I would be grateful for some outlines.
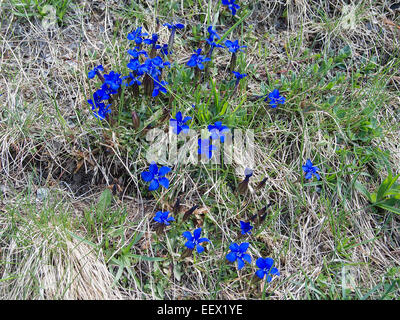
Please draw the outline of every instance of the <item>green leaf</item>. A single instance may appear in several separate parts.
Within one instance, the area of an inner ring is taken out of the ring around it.
[[[110,190],[109,189],[105,189],[102,193],[99,200],[97,207],[96,213],[99,215],[104,215],[104,214],[109,206],[111,205],[112,198],[112,194]]]
[[[155,261],[162,261],[166,260],[166,258],[160,257],[152,257],[140,255],[133,254],[129,254],[125,256],[129,257],[134,258],[142,260],[154,262]]]
[[[365,196],[371,203],[372,201],[372,199],[371,194],[370,194],[365,186],[358,182],[355,182],[354,185],[355,189]]]

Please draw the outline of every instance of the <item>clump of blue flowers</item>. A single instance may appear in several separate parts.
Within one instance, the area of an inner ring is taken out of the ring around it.
[[[286,98],[280,95],[280,93],[278,89],[274,89],[272,92],[267,95],[266,96],[264,100],[265,101],[269,100],[269,105],[270,103],[271,108],[275,108],[279,105],[277,104],[284,104],[286,100]]]

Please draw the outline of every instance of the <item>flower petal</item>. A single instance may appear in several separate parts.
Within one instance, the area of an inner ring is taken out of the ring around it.
[[[266,266],[265,260],[261,257],[257,259],[256,262],[256,266],[261,269],[264,269]]]
[[[249,243],[245,242],[246,243],[242,243],[239,248],[240,252],[244,253],[245,252],[246,252],[249,246]]]
[[[156,163],[154,162],[152,162],[149,167],[149,172],[153,174],[154,175],[156,175],[158,172],[158,167]]]
[[[142,172],[141,175],[142,179],[147,182],[148,182],[152,180],[153,180],[154,176],[152,173],[145,171],[146,172]]]
[[[243,254],[242,256],[243,260],[247,261],[250,265],[251,263],[251,256],[248,254]]]
[[[240,258],[237,259],[238,263],[238,270],[241,270],[244,266],[245,265],[244,261]]]
[[[190,241],[193,240],[193,237],[191,233],[192,232],[186,231],[184,233],[183,231],[182,237],[183,235],[186,239]]]
[[[261,270],[257,270],[255,274],[259,277],[257,278],[263,279],[265,274],[265,272],[264,271],[260,269]]]
[[[194,239],[198,240],[200,236],[201,232],[201,230],[203,229],[199,228],[195,230],[194,231],[193,233]]]
[[[152,180],[149,186],[149,189],[148,190],[152,191],[158,189],[159,187],[159,183],[157,179],[153,179],[155,180]]]
[[[189,249],[193,250],[195,246],[194,242],[189,240],[185,243],[185,246]]]
[[[169,172],[171,171],[171,169],[165,166],[164,166],[160,168],[158,174],[161,177],[165,175]]]
[[[196,245],[196,249],[198,253],[202,253],[205,249],[205,248],[198,244]]]
[[[234,262],[237,258],[237,255],[233,252],[231,252],[226,255],[226,259],[230,261],[230,262]]]
[[[159,184],[160,184],[166,189],[168,189],[169,185],[169,180],[167,178],[163,177],[158,180]]]

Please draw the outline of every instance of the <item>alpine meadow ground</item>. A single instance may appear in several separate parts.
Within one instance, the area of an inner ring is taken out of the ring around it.
[[[400,4],[391,1],[299,0],[285,1],[211,0],[153,1],[28,1],[0,0],[0,299],[212,299],[331,300],[398,299],[400,290],[400,72]],[[232,146],[232,154],[223,154]]]

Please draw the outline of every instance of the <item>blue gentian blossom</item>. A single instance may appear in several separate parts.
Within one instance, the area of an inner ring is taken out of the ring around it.
[[[99,74],[100,71],[104,71],[104,69],[102,65],[97,65],[99,66],[94,67],[94,69],[90,70],[88,74],[88,78],[91,79],[95,77],[95,76]]]
[[[211,159],[212,155],[212,151],[213,151],[217,150],[216,146],[215,146],[211,144],[209,139],[198,139],[198,153],[199,155],[203,155],[203,154],[207,155],[208,159]]]
[[[160,50],[163,55],[167,55],[171,53],[169,52],[168,48],[168,44],[163,44],[163,45],[160,49],[162,50]]]
[[[171,216],[172,217],[168,217],[170,213],[169,211],[164,212],[160,211],[156,212],[156,216],[152,219],[161,224],[167,225],[166,226],[170,225],[170,221],[175,221],[175,219]]]
[[[271,258],[265,258],[265,259],[260,257],[256,260],[256,264],[259,269],[260,270],[257,270],[255,274],[259,277],[257,278],[263,279],[267,274],[267,282],[271,282],[272,278],[271,275],[274,275],[279,276],[280,274],[277,268],[273,268],[274,260]]]
[[[207,237],[200,238],[201,232],[202,230],[203,229],[199,228],[194,230],[193,235],[188,231],[184,232],[182,235],[188,240],[185,244],[185,245],[188,249],[192,250],[196,247],[197,253],[201,253],[205,250],[203,246],[200,245],[200,243],[205,242],[210,242],[210,241]]]
[[[253,229],[253,226],[250,225],[250,222],[248,222],[240,221],[241,234],[251,234],[251,230]]]
[[[270,100],[270,104],[271,108],[276,108],[278,104],[284,104],[286,100],[286,98],[280,95],[280,93],[278,89],[274,89],[271,93],[269,93],[267,97],[263,100],[265,101]]]
[[[135,84],[139,86],[140,84],[141,86],[141,82],[139,77],[137,76],[136,76],[130,72],[128,76],[123,77],[124,80],[128,79],[131,81],[124,82],[125,86],[131,86]]]
[[[89,99],[88,102],[92,107],[93,115],[97,118],[101,120],[104,120],[111,111],[111,107],[110,109],[111,104],[105,105],[106,104],[102,102],[101,103],[99,99],[95,97],[96,92],[95,91],[94,98],[95,99]]]
[[[184,119],[181,112],[180,111],[176,113],[175,118],[177,119],[170,119],[170,126],[173,127],[173,132],[177,134],[178,136],[181,131],[185,132],[186,134],[189,130],[189,126],[185,123],[193,118],[189,116],[186,116]]]
[[[136,44],[141,44],[143,41],[142,37],[146,37],[149,35],[146,33],[142,33],[142,27],[138,27],[136,30],[131,33],[128,34],[127,39],[135,41]]]
[[[139,50],[139,48],[137,47],[133,48],[135,49],[131,49],[127,50],[128,54],[130,54],[134,59],[138,59],[140,56],[141,55],[145,55],[143,56],[148,57],[147,52],[143,50]]]
[[[150,44],[154,46],[157,42],[159,37],[158,34],[154,33],[155,34],[152,34],[151,38],[147,39],[145,39],[142,41],[146,44],[150,45]]]
[[[321,170],[318,167],[314,166],[313,165],[310,159],[307,159],[306,164],[302,166],[303,171],[306,173],[305,178],[306,179],[311,179],[314,174],[319,181],[320,179],[320,175],[316,172]]]
[[[167,93],[167,91],[166,87],[165,87],[168,83],[164,81],[159,81],[158,78],[155,78],[154,81],[154,88],[152,94],[153,98],[154,97],[158,96],[159,92],[166,93]]]
[[[164,166],[159,169],[156,163],[152,162],[149,167],[149,171],[145,171],[141,173],[141,176],[144,181],[149,182],[150,182],[149,190],[152,191],[158,189],[161,184],[164,188],[168,189],[169,185],[169,180],[165,177],[164,177],[167,173],[171,171],[171,169],[165,166]]]
[[[222,125],[222,121],[218,121],[213,124],[215,125],[209,125],[208,128],[211,134],[211,139],[220,139],[221,143],[224,143],[225,139],[225,134],[229,132],[231,130],[226,126]]]
[[[238,263],[238,270],[240,270],[244,267],[245,263],[245,261],[249,263],[250,264],[251,263],[251,259],[250,255],[245,253],[249,247],[249,243],[243,243],[239,246],[238,244],[234,243],[232,243],[228,248],[232,251],[231,252],[227,254],[226,259],[230,261],[230,262],[234,262],[237,261]]]
[[[108,74],[104,74],[105,82],[105,84],[109,85],[109,87],[113,90],[118,90],[120,87],[122,83],[122,80],[121,75],[113,71],[112,71]]]
[[[206,40],[210,40],[213,41],[215,39],[219,40],[221,37],[216,33],[218,32],[214,31],[212,26],[209,26],[207,29],[207,30],[209,34],[209,38]]]
[[[175,31],[173,30],[179,29],[183,29],[184,27],[184,25],[179,23],[177,24],[172,24],[166,23],[164,24],[163,25],[163,26],[167,26],[168,28],[169,29]]]
[[[232,73],[234,74],[237,80],[237,83],[242,79],[246,77],[248,75],[246,74],[240,74],[239,72],[233,71]]]
[[[211,59],[200,54],[202,50],[201,48],[200,48],[193,52],[195,52],[191,57],[187,64],[189,67],[195,67],[197,66],[200,70],[204,69],[204,67],[203,63],[207,61],[210,61]]]
[[[228,48],[230,52],[235,53],[238,51],[245,52],[240,48],[245,48],[248,46],[239,46],[239,44],[238,40],[233,41],[229,40],[226,40],[225,43],[226,47]]]
[[[227,5],[229,9],[230,9],[233,16],[235,16],[237,10],[240,9],[240,6],[234,2],[237,0],[222,0],[222,4],[225,5]]]

